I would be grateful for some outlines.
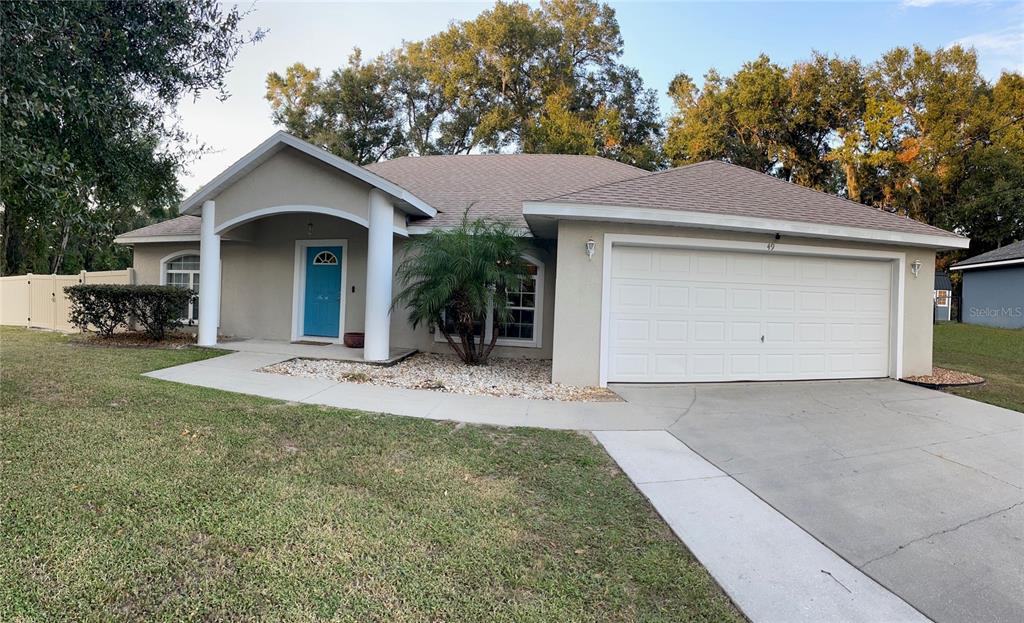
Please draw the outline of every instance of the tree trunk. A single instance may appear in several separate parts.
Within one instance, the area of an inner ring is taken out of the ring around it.
[[[843,163],[843,168],[845,173],[848,199],[856,202],[860,202],[860,191],[855,163],[848,161]]]
[[[492,333],[490,341],[483,353],[481,357],[481,363],[486,364],[488,360],[491,353],[495,347],[498,334],[497,323],[495,323]],[[481,336],[481,340],[483,340],[483,336]]]
[[[65,221],[62,230],[61,242],[52,261],[51,270],[51,274],[57,274],[60,269],[69,239],[71,226],[69,222]]]

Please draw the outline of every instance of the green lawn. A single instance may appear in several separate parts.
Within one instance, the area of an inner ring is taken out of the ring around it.
[[[1024,412],[1024,330],[999,329],[965,324],[945,323],[934,326],[934,365],[978,375],[988,379],[984,385],[949,390],[954,393],[977,400]]]
[[[740,621],[742,617],[698,562],[688,553],[598,446],[577,433],[465,426],[284,403],[142,378],[138,373],[215,355],[210,351],[104,348],[76,345],[61,335],[0,328],[0,620],[142,620],[223,619],[386,621]]]

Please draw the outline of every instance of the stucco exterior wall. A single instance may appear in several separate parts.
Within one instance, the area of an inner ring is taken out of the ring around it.
[[[962,319],[964,323],[1006,328],[1024,328],[1024,265],[1011,265],[1006,267],[980,268],[963,271],[962,299],[963,311]]]
[[[133,267],[136,273],[136,283],[143,285],[157,285],[161,283],[161,262],[162,258],[181,252],[193,252],[198,255],[199,251],[199,242],[181,242],[179,243],[153,243],[137,244],[133,246]]]
[[[555,295],[553,347],[553,382],[579,385],[597,385],[600,380],[600,347],[604,240],[605,234],[633,234],[729,240],[766,241],[765,235],[736,233],[703,229],[681,228],[575,221],[561,221],[559,225],[557,252],[557,278],[559,287]],[[911,247],[903,248],[865,243],[831,241],[786,236],[783,242],[812,246],[821,246],[825,253],[829,248],[876,249],[906,253],[908,267],[916,259],[923,265],[920,274],[916,279],[907,270],[904,306],[903,376],[930,373],[932,354],[932,306],[934,251]],[[588,259],[585,249],[588,238],[597,242],[594,257]]]
[[[346,175],[311,157],[286,147],[212,198],[216,204],[216,227],[245,214],[273,207],[296,205],[304,205],[338,209],[350,214],[364,227],[368,218],[369,185]],[[404,226],[404,214],[398,212],[395,222]]]

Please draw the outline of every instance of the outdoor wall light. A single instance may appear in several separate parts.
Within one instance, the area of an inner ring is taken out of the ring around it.
[[[911,271],[915,279],[918,275],[922,266],[922,262],[919,260],[914,260],[911,264]]]
[[[588,239],[586,243],[586,252],[588,259],[592,258],[595,252],[596,246],[596,242],[592,239]]]

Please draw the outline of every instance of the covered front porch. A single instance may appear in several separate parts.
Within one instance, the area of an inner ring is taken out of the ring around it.
[[[402,351],[391,347],[391,310],[395,239],[404,237],[409,216],[432,216],[435,211],[403,189],[366,170],[286,134],[277,134],[184,202],[185,212],[201,216],[198,342],[204,346],[220,345],[229,348],[247,341],[218,343],[220,336],[248,338],[260,348],[290,348],[303,356],[321,357],[386,362]],[[363,333],[364,348],[351,350],[342,345],[346,333]]]
[[[249,338],[247,339],[223,339],[216,345],[220,348],[237,352],[280,355],[292,358],[317,359],[326,359],[365,362],[364,349],[347,347],[342,344],[325,342],[319,343],[298,343],[289,341]],[[416,349],[408,348],[399,348],[391,347],[388,358],[374,362],[386,365],[396,363],[415,353]]]

